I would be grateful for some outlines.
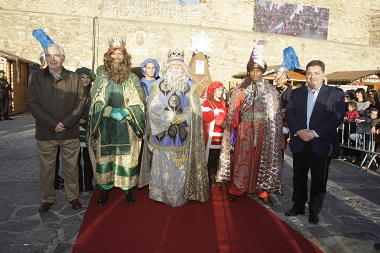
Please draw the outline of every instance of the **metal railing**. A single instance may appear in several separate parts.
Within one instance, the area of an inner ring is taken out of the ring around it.
[[[340,147],[342,148],[364,152],[364,157],[359,167],[367,171],[373,163],[376,167],[379,173],[379,165],[376,160],[378,156],[380,159],[380,153],[377,147],[379,143],[379,134],[371,132],[371,124],[363,122],[364,123],[357,123],[353,120],[345,120],[338,129],[340,137]]]

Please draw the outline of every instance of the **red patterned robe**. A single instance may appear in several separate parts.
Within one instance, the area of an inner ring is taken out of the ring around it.
[[[227,120],[222,143],[221,162],[220,170],[217,176],[218,181],[231,179],[231,186],[230,193],[238,195],[243,193],[282,192],[282,158],[281,154],[282,144],[282,128],[281,105],[279,94],[273,85],[262,79],[256,86],[251,85],[245,88],[240,85],[232,92]],[[232,157],[230,153],[231,147],[229,143],[229,135],[230,131],[236,132],[236,142]]]

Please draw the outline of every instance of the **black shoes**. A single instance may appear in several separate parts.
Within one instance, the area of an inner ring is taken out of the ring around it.
[[[314,214],[309,214],[308,222],[311,224],[317,224],[319,221],[319,216]]]
[[[109,191],[107,190],[103,191],[101,191],[101,197],[98,199],[97,204],[99,206],[104,206],[108,199],[109,195]]]
[[[285,216],[294,216],[301,215],[305,214],[305,209],[304,207],[302,208],[291,207],[293,208],[291,209],[285,213]]]
[[[374,245],[374,249],[379,250],[380,250],[380,243],[375,243]]]
[[[236,195],[229,193],[228,196],[228,200],[231,201],[236,201],[239,196],[237,195]]]
[[[301,215],[305,214],[305,207],[297,207],[293,206],[292,209],[291,209],[285,213],[285,216],[294,216]],[[319,221],[319,215],[314,212],[309,210],[309,215],[308,222],[311,224],[317,224]]]
[[[106,203],[108,199],[109,195],[109,191],[107,190],[103,191],[101,191],[101,195],[97,202],[97,205],[100,206],[104,206]],[[134,195],[133,197],[132,190],[126,190],[124,194],[124,196],[128,204],[134,204],[135,202]]]
[[[128,204],[132,204],[131,205],[135,203],[135,200],[131,189],[127,190],[126,189],[124,196]]]
[[[8,116],[4,116],[4,119],[2,120],[12,120],[14,119]],[[0,121],[2,121],[1,117],[0,116]]]

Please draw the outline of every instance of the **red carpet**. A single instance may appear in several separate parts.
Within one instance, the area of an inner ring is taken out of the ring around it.
[[[95,190],[91,199],[82,224],[72,253],[95,253],[99,252],[106,253],[122,253],[126,252],[143,253],[210,253],[224,252],[249,253],[253,252],[262,253],[282,252],[289,253],[295,252],[304,253],[323,252],[293,229],[280,220],[275,215],[247,196],[242,196],[235,202],[228,202],[226,195],[226,186],[221,187],[212,187],[212,198],[205,203],[190,201],[181,207],[173,208],[165,204],[158,204],[148,197],[148,187],[134,191],[136,200],[136,205],[128,205],[124,199],[122,190],[116,188],[111,191],[109,199],[106,205],[102,207],[97,207],[96,202],[100,195],[99,191]]]

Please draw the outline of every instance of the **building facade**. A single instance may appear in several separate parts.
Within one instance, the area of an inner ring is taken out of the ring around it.
[[[266,60],[269,65],[282,64],[282,49],[293,45],[303,68],[310,60],[319,59],[325,62],[327,72],[375,69],[380,68],[380,1],[376,0],[363,1],[331,0],[283,0],[282,3],[313,6],[329,9],[328,33],[327,40],[320,40],[266,33],[253,32],[256,0],[198,0],[198,4],[193,5],[164,0],[15,0],[2,0],[0,4],[0,23],[1,29],[0,48],[34,62],[38,61],[42,49],[40,44],[32,35],[33,29],[42,29],[57,43],[65,48],[66,58],[65,67],[72,70],[82,66],[94,69],[103,64],[103,55],[108,47],[108,39],[116,35],[126,38],[127,50],[131,53],[133,66],[138,66],[145,59],[149,57],[157,59],[160,63],[167,59],[166,55],[169,49],[177,48],[185,50],[185,61],[190,62],[192,38],[203,30],[212,40],[211,45],[212,52],[208,57],[209,70],[212,80],[218,80],[227,85],[232,75],[244,71],[252,49],[254,39],[266,40]]]

